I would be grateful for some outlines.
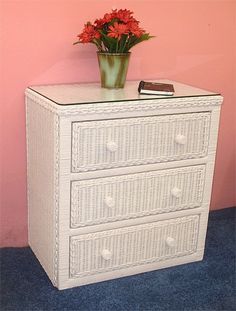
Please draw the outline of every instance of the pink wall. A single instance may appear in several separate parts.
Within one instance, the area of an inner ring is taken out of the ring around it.
[[[1,239],[0,246],[20,246],[27,245],[26,165],[25,128],[24,90],[28,85],[37,84],[89,81],[99,81],[98,68],[94,46],[87,45],[71,46],[86,20],[93,20],[114,7],[132,9],[135,13],[135,17],[141,21],[144,28],[157,37],[153,40],[141,44],[134,48],[128,74],[129,79],[145,79],[166,78],[175,80],[222,93],[225,99],[222,112],[211,209],[217,209],[235,205],[236,201],[234,194],[235,179],[234,170],[235,149],[234,145],[235,123],[233,119],[236,104],[235,87],[235,38],[236,2],[224,0],[220,1],[157,1],[128,1],[32,0],[0,0],[1,38],[1,104],[1,163],[2,167],[1,190]]]

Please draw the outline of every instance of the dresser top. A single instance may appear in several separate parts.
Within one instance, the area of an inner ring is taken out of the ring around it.
[[[138,86],[140,81],[127,81],[124,89],[109,89],[101,88],[100,83],[91,83],[69,84],[42,85],[38,86],[32,86],[28,88],[38,94],[50,100],[54,103],[58,105],[77,105],[82,104],[97,103],[127,101],[150,100],[164,98],[170,98],[170,99],[186,97],[212,96],[221,94],[217,93],[211,92],[173,81],[167,80],[150,80],[154,82],[170,83],[174,85],[175,93],[173,96],[153,95],[142,95],[138,93]]]

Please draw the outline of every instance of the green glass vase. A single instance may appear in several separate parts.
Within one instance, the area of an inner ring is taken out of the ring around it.
[[[98,59],[100,71],[101,81],[101,87],[113,89],[114,88],[123,88],[125,84],[128,68],[130,56],[130,52],[126,53],[111,53],[97,52]]]

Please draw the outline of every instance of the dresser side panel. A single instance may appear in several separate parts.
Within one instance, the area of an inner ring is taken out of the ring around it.
[[[56,271],[55,267],[56,263],[56,236],[55,232],[56,228],[55,221],[55,164],[56,155],[55,132],[56,134],[57,117],[54,113],[39,105],[31,99],[26,98],[27,128],[27,169],[28,203],[29,237],[29,244],[38,259],[50,278],[54,285],[56,284]]]
[[[208,220],[210,204],[211,200],[212,188],[214,173],[215,165],[215,161],[217,146],[218,135],[219,127],[219,123],[221,107],[215,107],[211,113],[211,119],[210,134],[209,139],[208,154],[206,166],[206,175],[204,187],[203,200],[204,204],[206,207],[204,211],[201,215],[199,230],[198,248],[199,252],[201,249],[204,253],[207,228]]]

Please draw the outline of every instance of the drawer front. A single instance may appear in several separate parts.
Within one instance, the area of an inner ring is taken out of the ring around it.
[[[190,216],[153,223],[123,228],[101,232],[71,237],[70,242],[70,277],[80,277],[100,273],[117,270],[139,265],[157,262],[163,260],[188,255],[196,252],[197,246],[199,215]]]
[[[82,172],[92,170],[96,170],[153,163],[195,158],[206,156],[207,152],[209,135],[210,115],[209,111],[202,113],[198,113],[158,116],[154,117],[132,118],[111,120],[83,122],[74,122],[72,125],[72,172]]]
[[[199,207],[202,201],[203,188],[205,177],[205,165],[195,166],[134,174],[72,182],[71,187],[71,227],[74,228],[132,218],[145,216],[162,213]]]

